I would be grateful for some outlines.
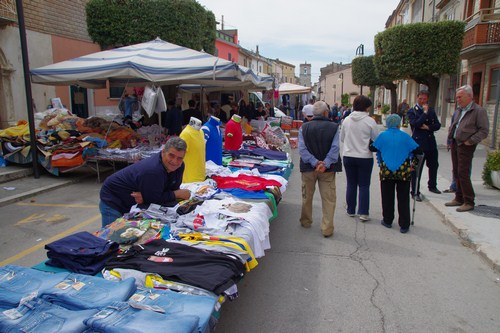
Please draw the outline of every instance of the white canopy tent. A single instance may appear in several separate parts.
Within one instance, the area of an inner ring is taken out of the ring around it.
[[[287,94],[295,94],[310,93],[312,89],[311,87],[308,87],[290,83],[281,83],[278,88],[278,89],[280,95]]]
[[[77,85],[88,88],[106,88],[106,80],[113,86],[144,86],[150,84],[158,85],[177,84],[185,83],[223,87],[257,86],[265,84],[260,77],[250,70],[241,67],[237,64],[208,54],[166,42],[158,38],[152,41],[95,53],[31,70],[31,79],[33,83],[52,85]]]

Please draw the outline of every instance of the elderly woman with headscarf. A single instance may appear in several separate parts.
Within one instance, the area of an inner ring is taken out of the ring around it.
[[[377,158],[380,169],[381,193],[382,201],[383,219],[380,223],[387,228],[391,228],[394,217],[394,210],[395,190],[397,194],[397,203],[399,218],[400,233],[408,233],[410,225],[410,190],[411,172],[416,160],[415,155],[421,153],[417,143],[406,133],[400,130],[401,118],[396,114],[392,114],[386,118],[386,124],[387,130],[380,134],[370,147],[371,150],[377,152]]]

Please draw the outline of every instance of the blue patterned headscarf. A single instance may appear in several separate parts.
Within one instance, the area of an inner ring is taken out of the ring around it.
[[[401,117],[399,115],[395,114],[390,114],[386,119],[386,127],[389,128],[396,128],[400,125],[401,121]]]
[[[408,134],[400,130],[398,127],[402,119],[396,114],[392,114],[386,118],[386,125],[388,129],[380,134],[372,145],[378,150],[377,157],[380,165],[381,159],[392,173],[398,170],[405,160],[411,156],[412,151],[416,149],[418,145]]]

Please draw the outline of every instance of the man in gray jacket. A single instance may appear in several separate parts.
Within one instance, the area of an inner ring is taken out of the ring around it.
[[[322,203],[322,211],[321,230],[324,237],[331,237],[334,232],[334,215],[336,203],[335,173],[343,171],[339,154],[339,137],[338,124],[329,121],[328,117],[329,109],[326,103],[322,101],[317,101],[313,107],[313,113],[314,117],[309,121],[301,126],[299,130],[299,139],[300,169],[302,181],[302,207],[300,221],[301,225],[305,228],[310,228],[313,221],[312,218],[313,213],[312,206],[316,183],[318,183],[319,190]]]
[[[457,190],[453,200],[444,204],[447,206],[458,206],[457,211],[462,212],[473,210],[475,203],[475,195],[470,177],[471,164],[475,149],[480,142],[488,136],[489,128],[489,122],[486,110],[473,101],[473,92],[471,86],[467,85],[457,88],[456,97],[457,109],[454,114],[453,121],[449,128],[448,139],[451,143],[451,153],[453,169],[453,176],[456,180],[457,184]]]

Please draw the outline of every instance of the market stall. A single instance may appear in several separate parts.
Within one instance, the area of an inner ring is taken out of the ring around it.
[[[0,269],[0,331],[12,328],[24,329],[33,318],[46,318],[38,322],[54,326],[50,318],[56,314],[70,319],[61,324],[66,331],[77,332],[91,331],[150,332],[212,332],[217,322],[222,304],[238,297],[238,282],[258,266],[258,261],[271,246],[269,238],[269,224],[278,214],[277,206],[286,190],[287,178],[292,167],[287,140],[281,128],[267,122],[263,127],[242,137],[240,150],[223,150],[223,161],[221,165],[206,161],[206,177],[204,181],[188,183],[180,186],[191,190],[192,197],[170,208],[154,205],[134,207],[131,211],[107,226],[93,233],[80,232],[60,239],[46,245],[48,260],[32,268],[9,265]]]

